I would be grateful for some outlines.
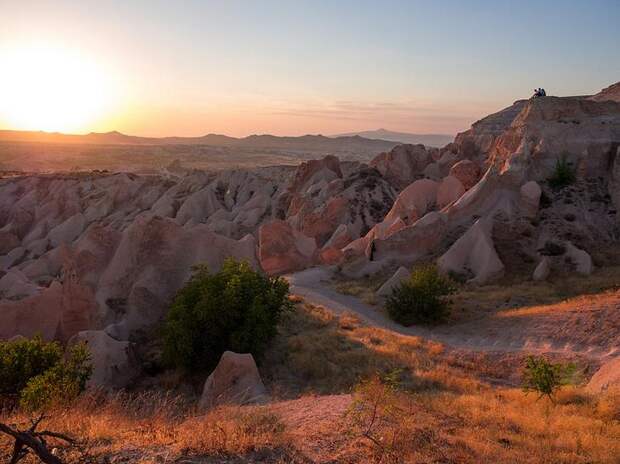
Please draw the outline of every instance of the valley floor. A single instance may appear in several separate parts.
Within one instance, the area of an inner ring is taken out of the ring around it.
[[[335,291],[324,280],[323,271],[310,271],[289,277],[297,300],[296,310],[283,321],[277,338],[259,368],[274,400],[265,406],[223,407],[203,415],[194,410],[194,397],[161,392],[105,394],[93,391],[66,410],[49,412],[44,427],[80,438],[81,447],[57,449],[67,463],[369,463],[618,463],[620,458],[620,392],[613,391],[593,396],[580,385],[563,388],[553,402],[523,393],[518,386],[523,358],[533,352],[544,352],[553,358],[576,361],[584,380],[618,344],[620,314],[620,292],[613,288],[556,302],[537,296],[545,305],[518,304],[486,311],[485,298],[505,290],[491,287],[469,290],[466,301],[478,301],[475,312],[456,295],[454,305],[466,307],[453,323],[432,330],[406,329],[392,324],[377,308]],[[26,425],[28,418],[5,412],[0,420]],[[0,437],[0,460],[7,460],[12,444]],[[496,342],[509,334],[510,343]]]

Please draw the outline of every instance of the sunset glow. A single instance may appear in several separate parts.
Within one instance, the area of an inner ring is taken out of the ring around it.
[[[0,118],[10,126],[17,129],[67,132],[86,131],[104,117],[114,98],[111,86],[106,77],[105,70],[87,55],[65,48],[37,45],[25,47],[9,47],[0,49],[0,59],[3,66],[0,75]]]

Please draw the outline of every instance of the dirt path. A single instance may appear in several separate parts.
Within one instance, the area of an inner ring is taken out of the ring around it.
[[[323,268],[312,268],[286,276],[291,286],[291,292],[301,296],[311,303],[323,306],[339,314],[349,312],[355,314],[368,324],[406,335],[417,336],[436,341],[457,349],[478,351],[543,353],[552,353],[567,357],[580,356],[599,360],[620,355],[620,292],[575,298],[559,304],[502,311],[476,321],[435,327],[431,329],[420,327],[404,327],[392,321],[374,307],[366,304],[354,297],[338,293],[330,287],[331,272]]]

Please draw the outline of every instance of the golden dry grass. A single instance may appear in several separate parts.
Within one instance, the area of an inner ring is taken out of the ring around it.
[[[222,407],[202,416],[194,409],[194,400],[157,393],[105,395],[91,392],[66,409],[52,412],[44,427],[74,435],[84,442],[83,450],[60,451],[67,463],[90,462],[164,463],[169,462],[212,463],[243,462],[290,463],[298,462],[389,463],[572,463],[617,463],[620,456],[620,391],[594,397],[577,386],[561,390],[554,403],[524,394],[519,388],[493,386],[483,381],[488,363],[497,362],[480,355],[467,361],[438,344],[366,326],[352,315],[335,316],[324,308],[298,302],[296,310],[282,323],[280,334],[259,368],[274,397],[274,403],[266,406]],[[380,418],[370,431],[380,445],[367,438],[368,413],[378,397],[384,401],[379,409]],[[376,380],[396,371],[399,388],[388,395],[381,395],[385,384]],[[0,462],[6,462],[12,442],[0,436]],[[4,413],[0,421],[25,423],[27,418],[19,413]],[[337,421],[333,411],[346,411],[344,404],[361,414],[340,414]],[[360,385],[371,385],[367,389],[355,387],[368,378],[375,380]],[[284,397],[301,399],[280,402]],[[334,396],[313,396],[328,393]]]
[[[82,396],[80,400],[62,409],[49,411],[40,428],[61,432],[79,439],[80,445],[76,447],[63,447],[61,443],[49,443],[59,447],[60,456],[68,463],[81,462],[115,462],[172,462],[180,456],[202,458],[262,455],[272,462],[290,462],[282,457],[292,456],[290,443],[278,418],[266,408],[230,406],[216,409],[201,415],[183,398],[159,393],[105,395],[101,392],[91,392]],[[25,429],[29,424],[30,416],[18,412],[1,414],[0,421],[20,425]],[[0,462],[8,462],[13,442],[0,435]],[[213,462],[207,460],[196,462]]]

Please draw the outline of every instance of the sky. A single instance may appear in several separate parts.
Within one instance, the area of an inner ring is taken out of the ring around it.
[[[0,0],[0,128],[74,132],[115,131],[144,136],[195,136],[216,132],[240,137],[260,132],[279,135],[332,134],[380,128],[404,132],[454,134],[468,128],[473,121],[531,95],[535,87],[543,86],[551,96],[592,94],[620,79],[620,0],[460,1],[351,1],[123,0],[92,1]]]

